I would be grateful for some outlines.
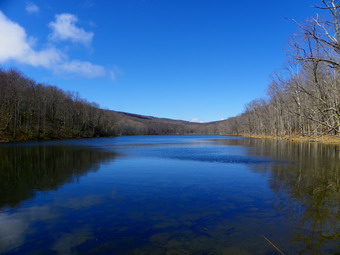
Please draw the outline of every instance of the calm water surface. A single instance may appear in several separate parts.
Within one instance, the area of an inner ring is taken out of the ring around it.
[[[129,137],[89,139],[7,144],[0,144],[0,254],[167,254],[171,255],[200,254],[280,254],[277,248],[286,254],[340,254],[340,146],[328,146],[312,143],[294,144],[286,142],[218,136],[137,136]]]

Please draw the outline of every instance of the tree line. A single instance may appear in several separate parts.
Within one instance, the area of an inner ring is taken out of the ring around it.
[[[268,87],[267,98],[256,99],[248,103],[245,107],[245,111],[241,115],[229,119],[223,123],[219,123],[215,126],[221,133],[238,134],[272,135],[277,136],[293,135],[312,136],[320,136],[327,135],[340,136],[340,34],[339,11],[340,5],[334,0],[322,0],[323,5],[316,8],[327,12],[329,18],[324,20],[318,15],[302,24],[297,23],[302,33],[293,39],[289,63],[284,71],[275,75]]]
[[[195,133],[197,124],[183,121],[178,121],[125,113],[102,109],[95,103],[91,103],[80,97],[78,93],[72,92],[66,92],[54,86],[44,85],[26,77],[18,71],[13,69],[7,70],[0,69],[0,140],[8,141],[13,140],[54,139],[67,138],[90,137],[130,135],[184,134],[188,134]]]
[[[90,103],[79,97],[77,93],[65,92],[54,86],[49,86],[38,83],[26,77],[16,70],[0,71],[0,136],[4,139],[15,140],[76,137],[92,137],[98,135],[109,135],[114,134],[114,121],[108,112],[100,110],[96,104]]]

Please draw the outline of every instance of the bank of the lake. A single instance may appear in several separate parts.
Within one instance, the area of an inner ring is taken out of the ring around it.
[[[262,135],[250,134],[241,134],[239,135],[229,135],[230,136],[250,138],[280,140],[294,142],[313,142],[317,143],[326,144],[340,145],[340,137],[334,136],[318,136],[314,137],[306,136],[288,136],[290,135],[279,136],[260,134]],[[25,136],[19,136],[14,139],[10,137],[0,137],[0,143],[23,142],[46,141],[54,140],[75,139],[80,139],[99,138],[97,137],[90,137],[92,136],[86,137],[75,136],[53,137],[48,137],[32,138]],[[118,137],[122,135],[116,135],[114,136],[103,136],[106,137]],[[229,134],[221,134],[221,136],[227,135]],[[175,134],[178,135],[187,135],[185,134]],[[189,134],[192,135],[199,135],[197,134]],[[134,136],[133,134],[130,136]],[[158,134],[161,135],[163,134]]]
[[[243,137],[256,138],[260,139],[264,139],[283,140],[293,142],[313,142],[325,144],[329,144],[340,145],[340,137],[334,136],[314,136],[316,137],[310,136],[291,136],[287,135],[281,136],[268,135],[262,134],[263,135],[249,134],[242,134],[239,136]]]
[[[47,137],[49,136],[43,137],[30,137],[23,135],[19,136],[18,136],[15,138],[9,136],[5,137],[0,137],[0,143],[6,143],[25,142],[34,142],[53,141],[70,139],[84,139],[99,138],[99,136],[74,136],[68,135],[56,137]],[[116,136],[102,136],[105,137],[118,137]]]

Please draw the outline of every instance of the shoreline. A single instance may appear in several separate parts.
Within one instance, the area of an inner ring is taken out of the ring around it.
[[[327,136],[314,137],[300,136],[290,136],[286,135],[284,136],[266,135],[244,134],[236,135],[232,135],[237,136],[248,138],[264,139],[281,140],[298,143],[296,142],[304,142],[317,143],[333,145],[340,145],[340,137],[332,136],[327,135]],[[82,137],[76,136],[78,137],[60,137],[56,138],[54,137],[30,139],[25,138],[13,139],[15,140],[2,137],[0,137],[0,144],[6,143],[25,142],[48,141],[54,140],[75,139],[79,139],[100,138],[98,137]],[[116,136],[102,136],[105,137],[118,137]],[[225,135],[231,135],[229,134],[222,134]]]
[[[326,144],[339,145],[340,145],[340,137],[326,135],[326,136],[315,137],[299,136],[291,136],[287,135],[283,136],[268,135],[264,135],[244,134],[240,134],[241,137],[245,137],[261,139],[263,139],[284,140],[292,142],[309,142]]]

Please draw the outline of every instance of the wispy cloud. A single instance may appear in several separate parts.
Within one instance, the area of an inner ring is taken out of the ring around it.
[[[69,73],[76,73],[88,78],[92,78],[96,77],[103,76],[107,73],[104,67],[97,65],[84,61],[73,60],[71,61],[65,62],[60,65],[59,64],[58,70],[61,71]]]
[[[110,70],[109,72],[109,76],[112,81],[115,81],[116,79],[116,73],[114,71]]]
[[[0,11],[0,63],[4,63],[8,61],[14,61],[36,67],[42,67],[57,72],[76,74],[84,77],[91,78],[105,76],[107,76],[112,79],[113,74],[111,70],[107,70],[105,67],[91,63],[87,61],[74,60],[70,59],[65,53],[58,49],[52,44],[42,49],[38,50],[34,49],[33,43],[36,39],[28,36],[24,28],[9,19]],[[77,37],[82,43],[89,42],[93,35],[89,36],[87,32],[83,31],[88,35],[84,36],[82,40],[79,32]]]
[[[31,2],[27,2],[25,8],[26,12],[30,14],[35,14],[40,12],[40,8],[35,4]]]
[[[95,4],[93,0],[85,0],[83,4],[83,7],[86,8],[92,8]]]
[[[82,28],[75,26],[78,21],[78,20],[77,16],[67,13],[63,13],[55,16],[55,21],[49,23],[49,27],[52,29],[52,33],[50,35],[50,39],[57,41],[64,41],[68,40],[74,42],[83,44],[88,46],[92,41],[92,39],[94,35],[92,32],[88,32],[86,31]]]
[[[123,71],[118,67],[116,66],[112,66],[114,67],[110,68],[107,70],[109,78],[113,81],[115,81],[117,78],[117,76],[124,75]]]

